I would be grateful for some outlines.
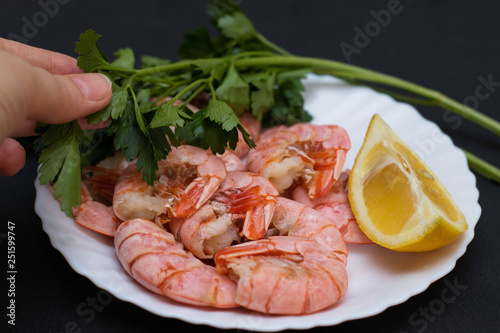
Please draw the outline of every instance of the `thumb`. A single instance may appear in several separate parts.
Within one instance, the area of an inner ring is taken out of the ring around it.
[[[94,73],[87,74],[54,75],[44,69],[32,65],[20,58],[9,53],[0,51],[0,72],[2,76],[0,83],[0,118],[4,126],[1,133],[3,137],[10,135],[25,119],[29,119],[47,123],[63,123],[80,118],[104,108],[111,99],[112,92],[110,79],[101,74]]]
[[[49,73],[44,70],[36,68],[38,72],[29,86],[27,93],[31,94],[31,103],[28,111],[27,118],[47,123],[63,123],[84,117],[103,108],[110,102],[112,93],[111,82],[105,75],[96,73],[86,74],[54,75]]]

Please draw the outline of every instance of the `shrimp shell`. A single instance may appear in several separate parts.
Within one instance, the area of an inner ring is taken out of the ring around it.
[[[219,274],[214,267],[206,265],[190,253],[185,251],[180,244],[176,242],[172,234],[150,221],[143,219],[132,219],[121,224],[116,233],[114,242],[117,254],[120,262],[129,275],[146,288],[158,294],[166,296],[179,302],[201,306],[208,306],[222,308],[229,308],[238,306],[234,301],[236,293],[236,284],[226,276]]]
[[[183,219],[172,219],[169,224],[170,229],[177,239],[182,242],[184,246],[199,258],[206,259],[212,258],[218,250],[229,246],[234,242],[240,242],[240,236],[255,240],[264,237],[273,215],[276,199],[279,194],[272,184],[265,178],[249,172],[235,172],[228,172],[220,187],[210,200],[192,215]],[[243,221],[243,226],[236,224]]]
[[[298,237],[273,236],[266,239],[240,244],[222,250],[217,253],[215,259],[217,269],[220,273],[227,274],[237,281],[237,294],[235,301],[239,304],[249,309],[265,313],[295,315],[315,312],[325,308],[335,303],[345,295],[347,290],[347,274],[344,263],[333,252],[329,251],[314,241]]]
[[[310,199],[307,193],[307,189],[300,186],[293,191],[292,196],[294,200],[314,209],[326,217],[333,221],[341,233],[346,243],[361,244],[370,244],[374,243],[360,230],[350,205],[347,192],[347,185],[349,176],[349,172],[342,172],[337,181],[326,195],[316,199]]]
[[[346,265],[348,253],[347,247],[340,232],[333,221],[313,209],[308,207],[301,203],[288,199],[282,197],[278,197],[273,217],[271,222],[272,226],[279,230],[280,235],[286,235],[292,237],[303,237],[317,242],[325,248],[336,254],[341,261]]]
[[[296,182],[303,183],[308,189],[310,198],[316,198],[325,195],[338,177],[345,161],[346,154],[350,147],[350,140],[345,130],[339,126],[329,125],[296,124],[288,128],[281,126],[277,128],[273,128],[261,134],[257,143],[257,148],[249,152],[247,156],[247,162],[248,170],[259,174],[269,179],[278,189],[282,193]]]
[[[210,152],[194,146],[182,145],[177,148],[173,148],[167,157],[158,163],[157,179],[153,186],[149,186],[142,178],[142,173],[137,173],[136,165],[131,165],[122,172],[114,191],[113,202],[115,214],[123,220],[135,218],[144,218],[150,220],[163,214],[178,218],[189,216],[202,206],[217,189],[226,175],[226,171],[224,163],[221,159]]]

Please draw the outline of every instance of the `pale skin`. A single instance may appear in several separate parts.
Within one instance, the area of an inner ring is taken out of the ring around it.
[[[50,124],[59,124],[78,119],[81,125],[85,127],[84,117],[101,109],[110,102],[112,93],[110,81],[103,75],[95,73],[84,73],[78,68],[76,59],[63,54],[29,46],[16,42],[0,38],[0,176],[10,176],[14,175],[23,168],[25,161],[25,150],[13,137],[17,137],[34,135],[34,129],[37,121]]]

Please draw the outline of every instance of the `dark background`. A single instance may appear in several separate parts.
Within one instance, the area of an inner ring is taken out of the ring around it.
[[[500,30],[499,21],[500,5],[497,1],[401,0],[399,13],[391,16],[391,21],[355,53],[350,56],[351,63],[400,77],[437,90],[461,102],[474,95],[481,76],[500,83],[499,50]],[[102,292],[87,279],[74,272],[59,252],[52,247],[33,208],[35,193],[33,185],[37,164],[36,157],[29,152],[25,168],[13,178],[0,178],[0,247],[2,253],[6,253],[7,220],[15,223],[18,276],[16,282],[16,330],[6,324],[6,285],[1,290],[0,331],[31,332],[64,332],[67,324],[73,322],[81,332],[142,332],[187,330],[195,327],[184,322],[158,317],[135,306],[113,298],[96,313],[92,321],[76,312],[78,306]],[[465,255],[459,259],[454,270],[420,294],[373,317],[343,323],[333,327],[314,328],[318,332],[494,332],[500,325],[498,302],[500,295],[500,264],[499,185],[477,175],[477,186],[480,192],[479,200],[483,213],[475,229],[476,234]],[[32,19],[42,8],[38,1],[1,0],[0,5],[0,37],[19,35],[28,44],[61,52],[74,56],[74,44],[81,32],[91,27],[104,36],[99,43],[107,55],[122,47],[132,47],[138,55],[147,54],[174,59],[184,31],[210,24],[205,12],[205,1],[131,1],[61,0],[57,13],[35,32],[23,33],[24,22]],[[355,46],[356,27],[363,30],[374,18],[371,12],[386,9],[392,1],[337,1],[245,0],[238,2],[261,33],[277,44],[295,54],[348,61],[340,47],[343,42]],[[436,122],[458,145],[500,166],[500,139],[466,120],[459,123],[447,121],[443,109],[419,107],[424,116]],[[436,316],[431,316],[424,324],[410,321],[412,314],[426,310],[433,301],[440,298],[448,280],[468,287]],[[479,109],[499,121],[500,89],[497,84],[486,99],[479,102]],[[1,255],[3,284],[5,268],[6,255]],[[212,327],[198,326],[196,330],[217,331]]]

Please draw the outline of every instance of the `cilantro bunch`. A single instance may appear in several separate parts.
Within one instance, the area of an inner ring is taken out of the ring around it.
[[[199,28],[185,34],[185,40],[178,50],[180,60],[174,61],[143,55],[138,66],[132,49],[124,48],[114,52],[114,60],[110,62],[97,45],[101,36],[90,29],[81,34],[76,46],[79,66],[86,72],[99,72],[108,76],[113,84],[113,98],[106,108],[88,117],[89,124],[110,120],[109,127],[100,130],[83,131],[76,121],[60,125],[39,124],[37,131],[42,135],[38,141],[40,156],[40,182],[44,184],[53,183],[56,198],[61,198],[61,209],[70,215],[73,207],[80,205],[81,166],[95,164],[118,149],[128,161],[136,160],[137,169],[150,186],[155,181],[158,161],[165,158],[174,146],[178,146],[181,142],[211,150],[215,153],[223,153],[226,147],[234,149],[238,140],[238,132],[242,132],[245,142],[252,147],[256,147],[237,117],[248,109],[265,127],[311,121],[311,117],[303,107],[303,87],[301,81],[308,73],[336,76],[350,83],[366,85],[390,95],[396,99],[414,104],[435,105],[448,109],[500,135],[500,123],[472,109],[437,92],[395,77],[336,61],[292,55],[261,35],[233,0],[214,0],[209,2],[207,11],[219,33],[213,37],[207,28]],[[500,182],[500,170],[466,151],[470,167],[489,178]],[[188,104],[203,95],[209,95],[208,103],[198,112],[193,113]]]

